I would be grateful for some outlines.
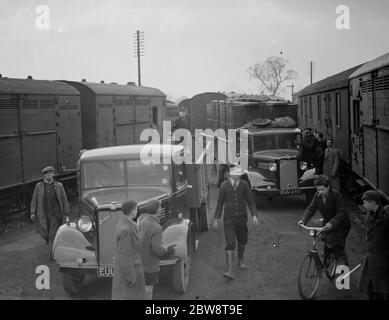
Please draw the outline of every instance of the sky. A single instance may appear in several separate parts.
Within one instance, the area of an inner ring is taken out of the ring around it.
[[[144,32],[145,56],[141,58],[142,85],[160,89],[175,102],[202,92],[211,91],[249,93],[259,93],[259,82],[249,77],[247,70],[251,65],[265,61],[269,56],[281,56],[289,61],[288,68],[293,69],[298,73],[298,78],[285,82],[280,95],[290,99],[291,87],[286,87],[293,83],[295,92],[310,84],[309,65],[312,60],[314,64],[313,82],[378,57],[389,51],[388,31],[389,27],[389,1],[385,0],[207,0],[134,0],[0,0],[0,75],[13,78],[25,78],[30,74],[35,79],[66,80],[126,83],[130,81],[137,82],[137,60],[134,56],[133,36],[137,29]],[[335,23],[340,13],[336,13],[336,8],[341,5],[348,6],[350,15],[350,28],[339,30]],[[38,9],[43,4],[50,15],[45,15]],[[46,29],[36,26],[45,17]]]

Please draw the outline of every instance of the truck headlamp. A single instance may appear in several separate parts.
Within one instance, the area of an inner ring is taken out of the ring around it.
[[[89,232],[92,228],[93,224],[91,219],[87,216],[81,216],[78,221],[77,225],[79,230],[84,233]]]
[[[277,171],[277,164],[273,162],[271,163],[269,163],[269,169],[272,173],[273,172]]]
[[[300,164],[300,169],[304,171],[308,168],[307,162],[303,161],[301,161]]]

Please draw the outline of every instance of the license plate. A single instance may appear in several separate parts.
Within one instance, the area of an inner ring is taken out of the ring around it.
[[[298,188],[290,188],[288,189],[283,189],[281,190],[281,194],[288,194],[292,195],[294,194],[298,194],[300,193],[300,189]]]
[[[112,277],[113,275],[113,267],[99,267],[97,270],[97,276],[100,277]]]

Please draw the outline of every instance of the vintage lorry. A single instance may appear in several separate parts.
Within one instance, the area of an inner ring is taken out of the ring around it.
[[[212,101],[207,105],[208,125],[214,130],[221,128],[226,131],[230,129],[237,129],[237,150],[239,150],[244,137],[249,140],[244,142],[247,147],[239,156],[247,156],[247,173],[244,177],[249,181],[258,206],[265,197],[275,195],[292,195],[304,193],[308,203],[316,191],[313,183],[315,176],[315,168],[309,169],[306,162],[301,159],[301,146],[302,134],[297,125],[297,105],[279,98],[264,96],[238,96],[224,101]],[[218,167],[219,184],[225,177],[226,165],[221,163]],[[290,121],[275,121],[275,119],[288,120]],[[256,122],[255,118],[263,121]],[[224,141],[219,139],[218,144]]]
[[[138,202],[138,215],[142,213],[142,208],[149,199],[159,199],[162,203],[159,220],[163,230],[163,239],[164,245],[176,244],[176,251],[174,257],[160,259],[160,266],[172,265],[172,282],[175,292],[185,292],[188,285],[191,260],[198,244],[195,233],[196,229],[204,231],[208,230],[208,203],[209,199],[207,169],[202,156],[195,164],[177,163],[176,159],[184,156],[184,146],[167,144],[145,144],[102,148],[86,151],[82,154],[78,163],[78,177],[80,208],[80,214],[77,221],[68,222],[60,227],[54,240],[53,255],[61,273],[63,288],[70,295],[78,294],[82,286],[86,273],[95,273],[99,277],[109,277],[113,275],[115,244],[114,232],[116,224],[121,213],[121,204],[126,200],[132,199]],[[146,164],[141,155],[152,152],[153,158]]]

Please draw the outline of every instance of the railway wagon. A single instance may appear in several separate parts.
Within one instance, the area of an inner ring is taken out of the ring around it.
[[[350,130],[351,162],[352,170],[365,180],[370,186],[381,190],[387,195],[389,195],[389,182],[387,178],[389,174],[389,68],[389,52],[379,57],[364,64],[349,76],[350,94],[350,119],[351,123]]]
[[[153,127],[161,131],[163,118],[166,112],[166,95],[158,89],[137,86],[131,82],[126,85],[87,82],[83,80],[82,82],[69,81],[64,81],[78,90],[81,94],[82,118],[82,130],[83,148],[89,149],[120,145],[137,144],[140,142],[140,134],[144,129]]]
[[[71,171],[75,169],[82,143],[81,130],[81,114],[80,93],[73,87],[65,83],[56,81],[34,80],[30,77],[26,79],[0,78],[0,219],[2,214],[28,208],[35,182],[41,179],[41,168],[46,165],[53,165],[58,173],[58,178],[63,181],[75,174]]]
[[[349,147],[350,143],[349,136],[350,127],[349,114],[349,92],[348,77],[361,66],[359,65],[324,79],[306,87],[297,93],[299,102],[299,122],[302,127],[307,128],[308,127],[323,133],[324,137],[332,137],[336,147],[341,151],[341,159],[347,166],[351,166],[350,159],[350,152]]]
[[[194,135],[195,129],[207,129],[207,105],[210,101],[215,100],[220,101],[218,100],[223,100],[227,99],[227,95],[217,92],[206,92],[200,94],[194,95],[192,98],[183,100],[179,103],[179,107],[184,107],[188,110],[189,122],[189,129]]]

